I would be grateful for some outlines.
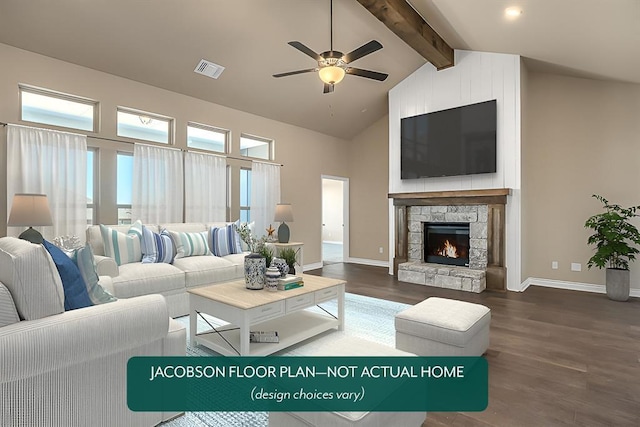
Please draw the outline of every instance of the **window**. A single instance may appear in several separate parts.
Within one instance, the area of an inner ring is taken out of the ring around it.
[[[132,181],[133,177],[133,155],[130,153],[118,153],[117,155],[116,200],[118,212],[118,224],[131,224],[132,189],[133,189]]]
[[[242,156],[271,160],[273,140],[252,136],[242,134],[240,140],[240,151]]]
[[[86,190],[87,204],[87,225],[92,225],[95,221],[95,184],[97,181],[95,178],[95,166],[97,157],[95,148],[87,148],[87,186]]]
[[[173,119],[154,114],[119,107],[117,113],[117,136],[168,144],[172,143]]]
[[[251,170],[242,168],[240,171],[240,222],[250,222],[250,218],[251,188]]]
[[[225,153],[228,131],[210,126],[193,123],[188,123],[187,128],[187,146],[191,148],[196,148],[204,150]]]
[[[43,89],[20,85],[21,120],[93,132],[97,132],[98,114],[98,102],[93,100]]]

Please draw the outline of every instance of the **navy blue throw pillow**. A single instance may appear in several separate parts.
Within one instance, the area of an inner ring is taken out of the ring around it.
[[[64,253],[61,249],[44,239],[43,244],[51,256],[58,270],[63,285],[65,301],[64,306],[65,311],[92,306],[93,304],[90,299],[84,281],[78,268],[71,258]]]

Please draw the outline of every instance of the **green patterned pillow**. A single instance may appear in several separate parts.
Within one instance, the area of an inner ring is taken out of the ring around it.
[[[101,224],[100,229],[104,246],[105,255],[115,260],[118,266],[129,263],[138,262],[142,260],[141,242],[142,236],[142,223],[138,219],[130,228],[126,234]]]
[[[170,231],[173,240],[176,248],[176,254],[175,259],[183,258],[192,256],[207,255],[212,255],[208,248],[207,237],[208,232],[176,232]]]
[[[73,260],[77,266],[84,281],[90,299],[94,305],[115,301],[118,300],[99,284],[99,278],[96,269],[93,253],[89,244],[88,243],[83,247],[75,250],[75,252],[71,255]]]

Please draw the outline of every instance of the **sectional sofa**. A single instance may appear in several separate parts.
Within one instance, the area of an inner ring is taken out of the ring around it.
[[[101,284],[117,298],[127,298],[151,294],[160,294],[164,296],[169,307],[169,313],[171,317],[187,315],[189,310],[187,289],[237,279],[244,277],[244,258],[248,253],[241,250],[222,256],[215,256],[211,247],[207,255],[200,255],[174,258],[171,263],[164,262],[144,263],[138,261],[119,265],[113,257],[105,256],[104,237],[101,233],[101,226],[95,225],[87,228],[86,240],[92,247]],[[160,234],[163,230],[174,233],[204,233],[210,247],[211,243],[209,231],[213,228],[222,230],[231,224],[215,222],[216,223],[177,223],[144,225],[148,229]],[[130,225],[107,226],[117,232],[126,233],[131,229]]]

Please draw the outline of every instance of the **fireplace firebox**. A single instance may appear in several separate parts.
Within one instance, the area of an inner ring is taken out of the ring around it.
[[[470,223],[438,223],[426,222],[424,225],[424,262],[450,265],[465,266],[469,266],[469,249],[470,243],[469,239]]]

